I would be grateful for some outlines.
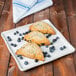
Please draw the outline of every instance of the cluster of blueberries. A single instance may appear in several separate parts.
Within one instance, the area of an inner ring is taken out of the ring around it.
[[[17,57],[19,57],[22,61],[23,59],[22,55],[17,55]],[[24,64],[27,65],[30,63],[27,61],[25,61]],[[36,62],[38,62],[38,59],[33,60]]]
[[[17,57],[18,57],[22,60],[23,59],[22,55],[17,55]],[[25,61],[24,64],[27,65],[29,64],[28,61]]]
[[[17,42],[21,42],[21,39],[22,41],[24,37],[23,36],[24,35],[29,33],[31,31],[28,31],[24,33],[21,34],[21,33],[18,32],[20,31],[16,31],[15,33],[14,31],[14,35],[20,34],[19,35],[20,36],[22,37],[19,37],[17,40]],[[49,50],[52,54],[55,50],[55,46],[53,44],[59,39],[58,35],[54,40],[53,38],[51,45],[53,46],[49,47]],[[52,56],[46,52],[43,52],[44,57],[46,57],[50,58]],[[66,48],[65,44],[63,47],[60,47],[60,51],[61,50],[67,49]],[[8,41],[12,41],[11,37],[9,36],[7,36]],[[11,46],[16,47],[17,45],[18,44],[11,43]],[[17,55],[17,57],[19,57],[22,61],[23,57],[21,55]],[[27,65],[30,63],[27,61],[25,61],[24,64]],[[49,34],[45,37],[49,38],[51,35],[52,34]],[[38,62],[38,59],[35,59],[35,62]],[[45,47],[48,48],[48,46]],[[44,45],[44,44],[43,43],[43,45]]]
[[[23,35],[24,35],[30,32],[30,31],[25,32],[21,34],[21,33],[18,32],[20,31],[16,31],[15,33],[14,31],[14,35],[20,34],[19,35],[19,36],[22,36],[17,39],[17,42],[22,42],[20,41],[24,39]],[[8,41],[11,42],[12,40],[13,39],[9,36],[7,36]],[[16,47],[17,45],[18,44],[11,43],[11,46]]]

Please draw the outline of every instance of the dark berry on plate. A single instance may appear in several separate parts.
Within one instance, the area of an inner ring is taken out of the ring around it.
[[[27,34],[25,33],[27,32],[23,33],[23,35]]]
[[[14,44],[14,48],[15,47],[18,45]]]
[[[53,46],[49,48],[49,49],[51,53],[55,51],[55,47]]]
[[[44,46],[45,44],[44,43],[40,44]]]
[[[22,34],[19,34],[19,36],[22,36]]]
[[[56,40],[60,39],[58,38],[60,37],[56,37]]]
[[[13,40],[9,37],[11,36],[7,36],[8,41],[12,41]]]
[[[43,52],[43,54],[49,54],[47,52]]]
[[[52,34],[49,34],[45,37],[49,38],[51,35]]]
[[[35,62],[38,62],[38,59],[35,59]]]
[[[13,34],[16,35],[16,33]]]
[[[19,32],[20,31],[16,31],[17,35]]]
[[[58,40],[54,39],[53,38],[53,42],[56,42]]]
[[[25,37],[22,37],[22,41],[24,38]],[[26,40],[25,39],[25,41],[26,41]]]
[[[66,47],[67,46],[63,46],[64,50]]]
[[[31,32],[31,30],[28,31]]]
[[[26,65],[28,65],[28,62],[26,61],[23,63]]]
[[[51,57],[48,53],[47,57]]]
[[[31,31],[27,31],[26,34],[27,34]]]
[[[16,47],[18,45],[11,43],[11,46]]]
[[[17,55],[17,57],[23,56],[21,55]]]
[[[64,50],[64,48],[62,47],[60,47],[60,50]]]
[[[46,57],[48,53],[47,52],[43,52],[44,57]]]
[[[41,46],[39,43],[38,46]]]
[[[20,42],[21,42],[21,39],[19,37],[17,41]]]
[[[25,39],[24,39],[25,41],[27,40]]]
[[[53,42],[51,42],[50,45],[53,45]]]
[[[8,40],[10,37],[11,36],[7,36]]]
[[[18,58],[23,59],[23,57],[21,56]]]
[[[12,41],[11,37],[9,40],[8,38],[8,41]]]
[[[32,31],[28,31],[24,33],[23,34],[23,35],[27,34]]]
[[[11,42],[11,46],[14,46],[13,42],[12,44]]]
[[[30,30],[25,33],[27,34],[31,32],[31,31]]]

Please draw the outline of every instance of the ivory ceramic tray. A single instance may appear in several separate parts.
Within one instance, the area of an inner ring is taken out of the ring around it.
[[[51,43],[52,41],[52,44],[48,46],[41,46],[41,48],[42,48],[45,59],[45,61],[40,61],[32,59],[26,58],[28,57],[19,56],[18,54],[18,57],[15,53],[17,50],[18,49],[25,43],[27,42],[23,40],[24,35],[28,32],[29,32],[29,26],[32,24],[28,24],[14,29],[6,31],[1,33],[1,35],[3,38],[10,52],[14,58],[18,66],[21,71],[25,71],[38,66],[44,64],[55,60],[61,57],[69,54],[74,52],[76,50],[74,48],[64,37],[54,26],[50,21],[46,19],[47,20],[42,20],[42,21],[47,23],[52,27],[53,27],[56,32],[56,35],[47,35],[46,33],[46,37],[50,40]]]

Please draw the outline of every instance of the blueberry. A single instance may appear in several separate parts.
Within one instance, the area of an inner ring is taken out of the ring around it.
[[[17,55],[17,57],[20,57],[18,58],[23,59],[22,55]]]
[[[52,34],[49,34],[45,37],[49,38],[51,35]]]
[[[22,37],[22,41],[24,38],[25,37]]]
[[[43,52],[43,54],[49,54],[47,52]]]
[[[22,36],[22,34],[19,34],[19,36]]]
[[[49,48],[51,53],[55,51],[55,47],[53,46]]]
[[[21,56],[18,58],[23,59],[23,57]]]
[[[16,31],[17,35],[19,32],[20,31]]]
[[[10,37],[11,36],[7,36],[8,40]]]
[[[40,44],[43,46],[46,44],[42,43]]]
[[[50,45],[53,45],[53,42],[51,42]]]
[[[64,48],[62,47],[60,47],[60,50],[64,50]]]
[[[27,34],[25,33],[27,32],[23,33],[23,35]]]
[[[60,39],[58,38],[60,37],[56,37],[56,40]]]
[[[30,30],[25,33],[30,33],[31,31]]]
[[[48,53],[47,57],[51,57]]]
[[[8,41],[12,41],[11,37],[9,40],[8,38]]]
[[[17,55],[17,57],[20,57],[22,55]]]
[[[64,50],[66,47],[67,46],[63,46]]]
[[[21,42],[21,39],[19,37],[17,41],[20,42]]]
[[[16,47],[18,45],[11,43],[11,47],[12,46]]]
[[[11,46],[14,46],[13,42],[12,44],[11,42]]]
[[[12,40],[9,35],[8,37],[7,35],[8,41],[12,41]]]
[[[48,53],[47,52],[43,52],[44,57],[46,57]]]
[[[28,32],[24,32],[23,35],[27,34],[31,31],[26,31]]]
[[[25,39],[24,39],[25,41],[27,40]]]
[[[35,62],[38,62],[38,59],[35,59]]]
[[[58,40],[54,39],[53,38],[53,42],[56,42]]]
[[[28,62],[26,61],[23,63],[26,65],[28,65]]]
[[[16,35],[16,33],[13,34]]]
[[[14,44],[14,48],[15,47],[18,45]]]
[[[28,34],[28,32],[25,33]]]

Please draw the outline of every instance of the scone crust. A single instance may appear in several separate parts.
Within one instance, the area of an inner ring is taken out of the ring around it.
[[[26,44],[21,47],[21,48],[16,51],[16,54],[19,55],[25,56],[25,57],[33,59],[37,59],[43,61],[44,61],[44,57],[41,49],[37,44],[33,43],[26,43]]]
[[[24,40],[25,40],[29,42],[33,42],[39,45],[45,44],[43,45],[49,45],[50,44],[50,40],[49,42],[48,38],[46,38],[46,36],[40,32],[36,31],[33,31],[29,33],[24,36]]]
[[[52,27],[47,23],[46,22],[38,21],[40,22],[36,22],[31,25],[30,28],[31,31],[39,31],[45,34],[47,33],[48,34],[56,34],[56,33]]]

